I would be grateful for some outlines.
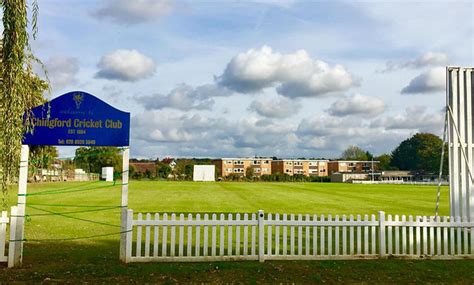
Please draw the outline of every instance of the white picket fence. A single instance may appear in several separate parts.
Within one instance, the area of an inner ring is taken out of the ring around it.
[[[7,237],[7,225],[9,224],[9,220],[8,216],[7,211],[2,211],[2,214],[0,218],[0,262],[8,262],[8,256],[6,253],[7,242],[6,244]]]
[[[134,220],[132,210],[128,210],[126,257],[127,262],[184,262],[207,261],[259,260],[363,259],[372,258],[381,258],[392,256],[410,258],[442,258],[446,259],[467,258],[474,258],[474,222],[469,222],[465,219],[449,217],[391,216],[379,211],[379,215],[350,216],[275,214],[264,215],[263,211],[251,214],[190,214],[186,215],[166,214],[138,214]]]

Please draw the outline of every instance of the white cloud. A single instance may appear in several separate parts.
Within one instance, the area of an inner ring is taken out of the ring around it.
[[[170,108],[187,111],[193,109],[199,109],[203,110],[212,108],[214,104],[212,97],[225,96],[231,95],[229,91],[212,84],[204,85],[194,88],[191,86],[185,84],[181,84],[176,87],[167,95],[162,95],[158,94],[150,96],[145,96],[136,98],[136,101],[143,105],[147,109],[157,109]]]
[[[385,69],[381,72],[389,72],[394,71],[399,69],[410,68],[418,69],[420,68],[438,66],[446,65],[448,62],[448,57],[445,53],[435,52],[428,52],[413,60],[402,62],[387,61]]]
[[[317,157],[328,156],[334,158],[350,145],[357,145],[376,154],[385,152],[394,148],[400,141],[408,136],[409,132],[405,131],[391,130],[387,130],[382,127],[371,126],[359,118],[347,117],[338,117],[323,115],[304,119],[300,123],[296,132],[299,139],[298,149],[315,153]]]
[[[334,102],[327,111],[332,115],[337,116],[346,116],[355,115],[363,117],[374,117],[384,112],[385,106],[384,102],[378,98],[360,95],[361,94],[355,94],[357,95],[341,98]]]
[[[108,19],[119,24],[136,24],[157,19],[171,12],[173,8],[173,1],[169,0],[132,0],[134,1],[126,0],[109,0],[106,5],[94,13],[94,16],[99,19]]]
[[[438,68],[433,68],[423,73],[412,79],[408,85],[402,89],[401,94],[425,93],[429,93],[441,91],[445,91],[446,81],[445,68],[437,67]]]
[[[337,92],[342,92],[347,90],[357,84],[352,75],[341,65],[336,65],[332,67],[324,61],[311,59],[308,53],[304,50],[299,50],[291,54],[284,54],[273,52],[271,48],[267,46],[263,46],[260,50],[251,49],[244,53],[241,53],[236,56],[228,63],[224,72],[217,80],[219,84],[237,92],[246,93],[251,93],[260,91],[265,88],[272,87],[276,87],[277,92],[282,95],[288,97],[315,97]]]
[[[45,63],[46,70],[48,71],[48,76],[50,80],[51,86],[52,89],[57,90],[61,89],[69,85],[78,82],[76,77],[79,70],[79,66],[77,58],[64,56],[55,56],[48,59]]]
[[[279,96],[277,99],[265,99],[255,100],[249,105],[249,110],[254,111],[260,115],[265,117],[274,118],[286,118],[291,116],[299,112],[301,105],[298,101],[295,101],[295,99],[291,99]]]
[[[405,109],[405,114],[400,114],[393,116],[389,116],[385,117],[380,120],[376,120],[371,123],[371,127],[382,127],[388,130],[410,130],[414,132],[428,132],[436,134],[441,134],[444,124],[444,115],[440,112],[432,113],[428,113],[426,106],[412,106]]]
[[[112,80],[127,81],[135,81],[149,77],[155,73],[155,64],[153,60],[134,49],[132,50],[119,49],[103,56],[98,64],[100,70],[96,73],[96,77]]]

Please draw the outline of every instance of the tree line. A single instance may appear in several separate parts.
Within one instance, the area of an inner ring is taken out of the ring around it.
[[[390,153],[386,153],[376,156],[358,146],[350,146],[342,153],[339,160],[379,161],[379,170],[407,170],[419,175],[437,173],[439,169],[443,141],[438,136],[428,133],[418,133],[403,141]],[[193,175],[193,166],[211,164],[211,159],[183,158],[174,160],[176,164],[172,169],[170,165],[170,158],[161,159],[145,159],[141,160],[131,158],[130,178],[139,179],[166,179],[171,178],[177,180],[191,180]],[[115,175],[120,177],[122,168],[122,156],[119,148],[111,147],[78,147],[73,159],[63,160],[63,168],[81,168],[88,172],[95,173],[101,173],[102,167],[110,166],[114,167]],[[30,160],[35,168],[48,168],[57,158],[58,153],[55,147],[47,146],[36,146],[31,148],[31,156]],[[271,176],[258,178],[263,181],[298,181],[306,178],[300,177],[289,177],[270,175]],[[134,162],[153,164],[153,168],[142,171],[133,166]],[[442,172],[446,174],[448,170],[448,151],[446,146]],[[255,179],[252,168],[248,168],[244,176],[250,180]],[[226,180],[238,180],[241,175],[231,175]]]
[[[390,153],[382,154],[378,156],[374,156],[369,152],[357,146],[351,146],[342,153],[341,158],[348,160],[372,160],[379,161],[380,170],[406,170],[411,171],[416,174],[430,174],[439,172],[443,142],[437,135],[427,133],[418,133],[403,141]],[[445,151],[443,165],[443,173],[447,174],[448,168],[448,148],[445,146]]]

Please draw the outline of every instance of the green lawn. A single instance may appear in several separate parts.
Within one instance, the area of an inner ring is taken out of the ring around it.
[[[50,241],[46,239],[82,237],[119,232],[119,207],[95,212],[95,207],[73,208],[57,205],[85,205],[120,206],[120,185],[113,186],[105,182],[91,183],[49,183],[29,185],[27,201],[30,218],[26,224],[26,244],[23,268],[13,270],[1,269],[0,281],[22,280],[27,281],[42,281],[46,278],[60,282],[84,280],[91,282],[140,282],[147,281],[158,282],[185,283],[193,281],[225,282],[240,281],[246,283],[264,282],[268,283],[283,282],[311,283],[324,281],[330,283],[372,281],[380,283],[391,283],[428,281],[434,283],[473,283],[474,277],[470,273],[474,265],[473,260],[459,261],[408,261],[398,260],[342,261],[270,262],[261,263],[253,262],[183,264],[139,264],[123,265],[118,260],[118,235],[71,241]],[[227,183],[160,182],[130,181],[129,207],[136,212],[174,212],[178,213],[199,212],[237,213],[254,212],[260,209],[273,213],[358,214],[375,214],[382,209],[388,214],[433,215],[436,196],[436,186],[381,185],[360,185],[329,183]],[[440,209],[442,215],[448,215],[448,189],[443,186]],[[68,212],[73,211],[90,211],[69,214],[83,221],[55,215],[43,215],[52,212]],[[92,220],[102,224],[94,224],[82,220]],[[13,193],[11,199],[12,205],[16,198]]]

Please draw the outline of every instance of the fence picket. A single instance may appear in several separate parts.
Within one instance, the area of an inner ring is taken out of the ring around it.
[[[455,231],[454,227],[450,227],[450,253],[451,255],[455,255]],[[454,217],[451,216],[450,219],[450,221],[454,221],[455,220]]]
[[[434,227],[432,226],[430,226],[429,229],[430,248],[429,254],[431,255],[429,256],[433,256],[435,255],[434,248]],[[432,222],[434,221],[434,217],[431,217],[430,220]]]
[[[267,228],[267,255],[270,256],[272,255],[272,225],[268,225]],[[271,222],[272,220],[272,215],[273,214],[269,213],[267,215],[267,221]]]
[[[248,225],[245,225],[243,229],[243,255],[246,256],[248,255]],[[243,217],[243,219],[244,221],[248,221],[248,215],[246,212]]]
[[[184,226],[179,226],[179,239],[178,250],[178,254],[181,258],[183,256],[184,252]],[[180,214],[179,219],[180,221],[184,221],[184,214]]]
[[[200,226],[198,225],[196,225],[195,230],[195,252],[194,256],[200,256]],[[200,214],[196,214],[196,221],[200,221],[201,219],[201,218]]]
[[[368,246],[369,238],[369,228],[368,226],[364,226],[364,254],[367,255],[369,254],[369,244]],[[368,215],[365,215],[364,217],[364,221],[367,222],[369,222],[369,218]],[[337,243],[336,244],[337,246]]]
[[[464,229],[461,228],[464,234],[463,241],[464,248],[463,253],[464,254],[466,255],[469,254],[468,249],[469,245],[468,234],[468,228],[464,228]],[[463,217],[462,220],[464,222],[468,222],[468,221],[467,217]]]
[[[275,227],[275,255],[280,255],[280,226],[278,225],[276,226]],[[275,214],[275,221],[279,221],[280,220],[280,216],[277,212],[277,214]]]
[[[449,254],[448,247],[448,227],[443,227],[443,243],[444,247],[443,255],[447,255]],[[449,217],[445,216],[443,218],[443,223],[445,223],[446,224],[448,220],[448,218]]]
[[[427,230],[427,226],[424,225],[422,228],[423,242],[423,255],[428,255],[428,245]],[[422,219],[423,222],[426,223],[428,221],[426,216],[425,215]]]
[[[252,226],[251,243],[251,253],[252,255],[256,255],[256,228],[258,228],[254,225]],[[251,218],[253,222],[254,221],[257,221],[256,215],[257,214],[253,213]]]
[[[414,241],[413,230],[413,226],[409,226],[409,255],[413,255],[414,251]],[[413,216],[410,215],[409,218],[409,222],[412,223],[413,221]]]
[[[192,256],[192,245],[193,237],[192,239],[193,229],[191,225],[187,227],[187,256]],[[188,214],[188,218],[187,219],[188,221],[192,221],[193,219],[192,214]]]
[[[228,256],[232,256],[233,252],[233,226],[229,224],[228,227],[228,239],[227,250],[227,254]],[[228,221],[232,221],[233,219],[232,214],[228,214]]]
[[[462,231],[462,227],[457,227],[456,229],[457,235],[456,239],[457,247],[457,253],[458,255],[462,254],[462,235],[461,237]],[[454,221],[458,223],[461,222],[461,217],[457,216]]]
[[[353,255],[354,253],[354,226],[350,225],[352,226],[349,226],[349,251],[350,255]],[[349,217],[349,221],[352,222],[354,221],[354,219],[353,215],[350,215]]]
[[[372,254],[375,255],[376,253],[376,246],[377,242],[376,237],[376,225],[375,227],[373,224],[371,233],[372,235],[371,239],[372,249]],[[376,223],[376,216],[373,214],[372,213],[371,217],[372,222]]]
[[[154,239],[153,252],[153,256],[158,256],[159,238],[159,226],[155,225],[154,228]],[[155,215],[155,221],[157,222],[160,220],[160,216],[157,212]]]
[[[219,233],[220,237],[219,242],[219,252],[220,256],[224,256],[225,248],[225,236],[224,238],[225,232],[224,233],[225,229],[224,224],[225,219],[225,215],[223,214],[221,214],[220,217],[220,222],[222,222],[222,224],[220,227]]]
[[[307,226],[305,228],[305,255],[307,255],[307,257],[310,253],[310,228],[311,227]],[[305,220],[309,222],[310,220],[310,215],[306,213]]]
[[[328,226],[328,234],[327,249],[328,255],[331,256],[332,254],[332,226]],[[330,215],[328,215],[328,221],[332,221],[332,216]]]
[[[145,229],[145,257],[149,257],[150,255],[150,226],[146,226]],[[152,214],[148,213],[146,215],[146,220],[149,221],[151,220],[151,215]]]
[[[392,232],[392,226],[388,225],[390,226],[387,226],[387,253],[388,255],[392,255],[393,254],[392,249],[392,237],[393,239]],[[392,215],[388,215],[387,220],[387,222],[391,222],[392,220]]]
[[[303,240],[302,233],[302,226],[298,226],[298,255],[301,256],[302,254],[302,238]],[[302,216],[300,213],[298,216],[298,221],[302,221]]]
[[[335,255],[338,256],[339,254],[340,243],[339,242],[339,234],[340,228],[341,227],[337,226],[335,228]],[[339,215],[336,215],[335,218],[335,222],[339,222]]]
[[[290,253],[291,255],[295,255],[295,231],[294,226],[290,226]],[[296,220],[294,214],[291,214],[290,219],[292,221]]]
[[[137,226],[137,231],[136,248],[136,256],[139,257],[141,256],[141,251],[142,241],[141,243],[142,235],[142,226]],[[138,213],[137,218],[138,221],[141,221],[142,219],[142,213]]]
[[[317,226],[313,226],[313,255],[315,255],[315,257],[318,253],[317,248],[318,250],[317,236],[318,238],[317,231]],[[313,215],[313,221],[316,222],[317,222],[317,215]]]
[[[170,256],[174,257],[175,255],[175,244],[176,244],[175,240],[176,230],[176,226],[171,226],[170,241]],[[176,214],[174,213],[171,214],[171,219],[172,221],[176,221]]]
[[[357,242],[357,250],[356,248],[357,255],[360,255],[361,253],[361,226],[357,226],[356,230]],[[361,216],[359,215],[357,215],[357,222],[361,223],[360,222],[361,220]]]
[[[203,230],[203,256],[208,256],[208,226],[206,225]],[[204,221],[208,221],[209,219],[209,218],[208,214],[204,214]]]
[[[405,255],[407,254],[407,238],[406,231],[407,233],[407,228],[406,226],[402,226],[401,228],[402,234],[402,254]],[[403,224],[404,223],[406,222],[406,216],[404,215],[402,215],[401,219]]]
[[[471,226],[470,235],[470,254],[473,255],[474,255],[474,226]]]
[[[211,235],[211,256],[216,256],[216,225],[214,225],[212,226]],[[212,221],[214,221],[214,223],[217,219],[217,215],[215,213],[213,214],[212,215]]]
[[[342,253],[343,255],[347,255],[347,227],[344,225],[342,228]],[[346,215],[343,215],[342,218],[343,223],[345,223],[347,218],[346,219]]]
[[[320,238],[320,253],[321,255],[325,255],[325,228],[322,224],[320,227],[320,233],[321,231]],[[323,215],[321,215],[320,221],[323,222],[325,221],[325,216]]]
[[[167,238],[168,234],[167,231],[168,227],[166,225],[162,227],[162,256],[167,256]],[[163,221],[167,221],[168,220],[168,216],[166,212],[164,215],[163,213]]]
[[[395,237],[394,241],[395,245],[395,255],[399,255],[400,253],[400,245],[399,247],[400,241],[400,235],[399,230],[400,232],[400,228],[399,226],[395,226],[394,229],[395,233]],[[399,216],[397,215],[395,215],[395,222],[399,222]]]
[[[283,235],[282,239],[283,253],[281,254],[286,255],[288,254],[287,247],[288,240],[287,239],[287,227],[285,224],[283,227]],[[283,214],[282,220],[285,222],[287,221],[287,214]]]
[[[442,255],[441,241],[442,241],[441,227],[439,226],[437,226],[436,229],[436,243],[437,241],[436,249],[437,253],[435,253],[439,256]],[[436,221],[439,222],[441,221],[441,219],[438,215],[438,217],[436,217]]]
[[[236,227],[236,236],[235,249],[235,253],[238,257],[240,254],[240,227],[238,224]],[[236,216],[236,221],[240,221],[240,213],[237,213]]]
[[[2,213],[0,225],[0,258],[4,258],[5,256],[6,237],[6,233],[8,220],[7,211],[2,211]]]
[[[421,256],[421,244],[420,230],[420,226],[416,226],[415,230],[416,238],[416,254],[417,256]],[[420,221],[420,216],[416,216],[416,221]]]

